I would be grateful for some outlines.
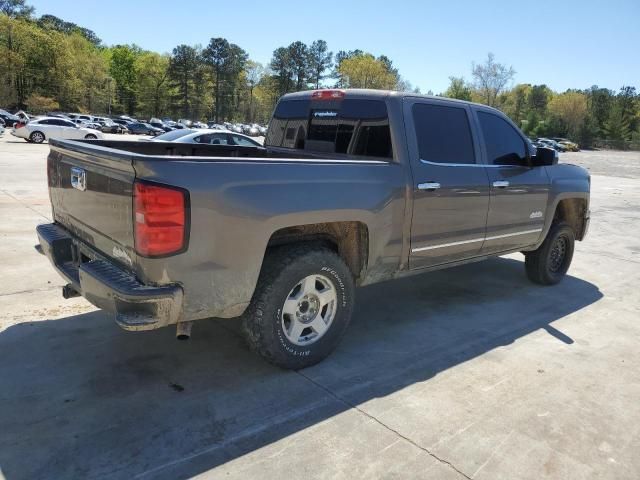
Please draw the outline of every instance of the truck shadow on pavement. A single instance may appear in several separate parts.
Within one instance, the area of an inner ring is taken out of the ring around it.
[[[96,312],[50,321],[18,324],[0,333],[0,468],[7,479],[108,477],[113,478],[184,478],[201,473],[312,426],[374,398],[385,396],[417,382],[422,382],[461,363],[512,342],[536,330],[545,329],[569,349],[574,341],[550,324],[597,301],[603,296],[596,286],[571,276],[555,287],[539,287],[527,282],[522,261],[502,258],[359,289],[354,320],[338,350],[323,363],[300,372],[288,372],[268,365],[246,349],[234,320],[213,320],[196,323],[191,341],[176,342],[173,328],[143,333],[123,333],[106,314]]]

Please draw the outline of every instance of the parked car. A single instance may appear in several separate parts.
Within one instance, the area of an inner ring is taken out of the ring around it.
[[[260,135],[260,129],[258,125],[257,124],[253,124],[249,126],[249,128],[244,133],[250,136],[255,137]]]
[[[0,123],[0,136],[2,136],[4,134],[5,130],[5,125],[2,121],[2,123]]]
[[[568,149],[566,147],[553,140],[546,138],[539,138],[538,137],[537,142],[543,146],[554,149],[555,150],[559,152],[564,152]]]
[[[567,151],[571,151],[573,152],[580,151],[579,145],[576,143],[569,140],[565,138],[559,137],[555,137],[551,139],[555,141],[559,144],[565,147]]]
[[[50,139],[101,139],[105,137],[100,131],[84,127],[80,127],[71,121],[55,117],[42,117],[30,121],[26,124],[21,124],[18,128],[14,128],[11,133],[15,136],[21,138],[33,143],[40,143]]]
[[[223,130],[214,131],[206,129],[208,130],[201,130],[184,135],[170,141],[181,143],[193,143],[219,145],[246,146],[253,147],[259,147],[262,145],[255,140],[245,135]],[[155,140],[161,140],[158,136]]]
[[[164,131],[164,132],[168,132],[174,130],[175,128],[168,125],[161,121],[162,120],[152,118],[148,123],[152,126],[160,129]]]
[[[98,123],[101,127],[101,131],[104,133],[109,133],[120,134],[128,132],[128,128],[115,122],[112,119],[106,118],[98,121]]]
[[[556,151],[540,147],[534,156],[519,128],[500,111],[483,105],[449,99],[372,90],[320,90],[288,94],[278,101],[263,147],[227,147],[174,143],[164,150],[156,143],[104,141],[97,145],[52,141],[55,147],[48,160],[48,182],[54,222],[36,227],[41,248],[68,284],[62,292],[68,297],[82,295],[99,307],[114,313],[117,324],[127,330],[141,331],[177,324],[177,337],[188,338],[194,320],[212,317],[241,317],[244,333],[253,350],[283,368],[300,369],[321,361],[335,348],[349,325],[355,303],[355,287],[511,253],[524,252],[527,277],[535,283],[549,285],[561,282],[571,263],[575,240],[584,240],[589,224],[590,176],[582,167],[559,163]],[[341,112],[348,112],[349,129],[339,127],[345,120]],[[485,275],[500,275],[495,264]]]
[[[177,123],[180,125],[182,125],[187,128],[189,128],[191,127],[193,122],[191,120],[185,119],[178,119]]]
[[[137,122],[133,123],[129,123],[127,127],[132,134],[152,135],[155,136],[164,133],[164,130],[153,126],[147,123]]]
[[[164,133],[154,137],[150,139],[140,139],[147,141],[167,141],[171,142],[176,140],[184,136],[194,133],[200,132],[204,133],[205,130],[184,128],[180,129],[175,129],[169,132]]]
[[[4,122],[6,127],[11,127],[21,119],[17,116],[12,114],[5,110],[0,109],[0,117]]]

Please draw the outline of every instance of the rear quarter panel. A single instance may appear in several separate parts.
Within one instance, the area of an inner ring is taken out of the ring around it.
[[[142,281],[159,284],[179,281],[185,288],[185,320],[212,317],[233,317],[241,314],[248,305],[256,285],[269,239],[276,230],[293,226],[326,222],[359,221],[367,226],[369,235],[367,272],[363,283],[367,283],[367,278],[389,278],[397,271],[402,252],[402,237],[405,208],[405,170],[400,164],[374,161],[336,161],[260,159],[215,160],[199,159],[174,161],[167,159],[133,161],[138,178],[181,187],[189,190],[191,206],[190,217],[191,225],[188,249],[184,253],[167,258],[151,259],[138,257],[137,272]]]

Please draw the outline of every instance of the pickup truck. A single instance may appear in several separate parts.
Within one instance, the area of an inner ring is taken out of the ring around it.
[[[273,364],[297,370],[321,361],[336,347],[351,319],[356,287],[516,252],[524,253],[526,274],[535,284],[550,285],[561,281],[571,263],[575,240],[583,240],[588,230],[590,175],[580,167],[558,163],[558,154],[551,149],[534,148],[513,122],[498,110],[468,102],[396,92],[364,90],[317,90],[284,95],[277,104],[262,148],[209,144],[205,141],[196,144],[99,140],[52,140],[46,168],[54,223],[37,226],[40,248],[68,283],[62,290],[65,297],[81,295],[98,307],[114,313],[117,324],[127,330],[148,330],[176,324],[178,338],[189,338],[194,319],[240,317],[249,346]]]

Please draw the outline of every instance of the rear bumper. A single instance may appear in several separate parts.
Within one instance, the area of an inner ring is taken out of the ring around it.
[[[183,290],[179,285],[148,286],[139,282],[136,277],[92,250],[87,262],[85,256],[79,254],[81,242],[66,229],[55,223],[37,226],[37,232],[42,253],[47,256],[58,273],[69,282],[74,289],[94,305],[115,314],[116,323],[124,329],[134,331],[155,329],[178,322],[182,316]],[[82,253],[87,252],[88,247],[82,243]]]

